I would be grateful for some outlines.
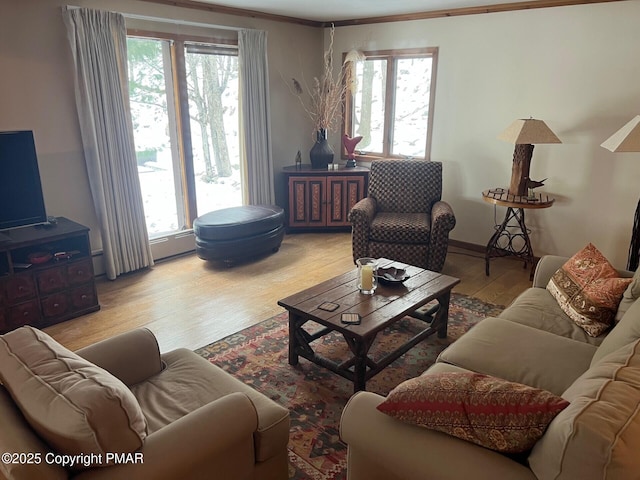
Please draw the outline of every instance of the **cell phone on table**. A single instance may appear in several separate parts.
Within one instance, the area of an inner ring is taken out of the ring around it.
[[[356,325],[361,323],[361,318],[359,314],[357,313],[342,313],[341,316],[341,322],[344,324],[352,325]]]

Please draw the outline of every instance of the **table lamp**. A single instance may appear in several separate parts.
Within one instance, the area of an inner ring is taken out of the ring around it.
[[[640,114],[636,116],[600,145],[612,152],[640,152]],[[640,200],[636,209],[627,265],[627,269],[633,271],[637,270],[640,257]]]
[[[539,186],[541,182],[534,182],[529,178],[530,166],[533,152],[534,144],[541,144],[562,143],[559,139],[549,128],[544,121],[531,118],[529,119],[517,119],[499,135],[498,139],[506,141],[515,144],[515,148],[513,157],[512,174],[509,190],[509,194],[520,196],[526,195],[528,189],[532,185]]]

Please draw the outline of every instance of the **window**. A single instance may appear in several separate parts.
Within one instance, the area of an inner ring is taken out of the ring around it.
[[[430,48],[363,52],[367,59],[356,62],[357,91],[353,94],[348,91],[346,103],[344,124],[346,133],[350,136],[363,136],[362,140],[358,143],[356,152],[359,159],[392,158],[414,158],[429,159],[430,155],[433,109],[433,102],[435,95],[435,80],[438,48]]]
[[[188,229],[197,216],[206,212],[242,204],[242,186],[240,170],[239,123],[239,95],[237,46],[161,34],[147,37],[137,32],[134,36],[130,33],[127,40],[130,99],[139,175],[148,231],[152,241]]]

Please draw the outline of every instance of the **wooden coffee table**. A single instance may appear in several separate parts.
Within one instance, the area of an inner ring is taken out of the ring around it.
[[[393,266],[406,269],[410,277],[401,284],[395,285],[379,284],[374,296],[361,294],[357,287],[357,269],[331,279],[278,301],[289,313],[289,364],[296,365],[301,356],[346,378],[354,383],[354,392],[364,390],[366,381],[375,375],[418,343],[437,332],[439,338],[445,338],[447,334],[448,312],[451,289],[461,281],[456,278],[383,258],[379,260],[379,267]],[[376,362],[367,354],[378,333],[406,316],[410,315],[425,321],[425,328],[396,350],[387,353]],[[312,342],[334,331],[341,332],[353,356],[339,363],[324,357],[314,351]],[[346,325],[340,322],[342,312],[358,313],[363,318],[360,325]],[[310,320],[325,327],[311,334],[302,327]],[[335,311],[329,312],[318,308],[323,302],[330,302],[340,305]],[[426,313],[419,314],[415,311],[435,299],[438,303]]]

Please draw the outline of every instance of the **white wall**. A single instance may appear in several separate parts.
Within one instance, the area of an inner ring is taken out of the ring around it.
[[[635,208],[640,194],[640,154],[612,154],[598,145],[640,111],[640,1],[627,1],[393,23],[336,28],[335,51],[340,52],[355,48],[367,50],[435,46],[440,47],[434,116],[432,159],[444,163],[444,199],[452,203],[458,223],[450,238],[484,246],[493,232],[494,207],[482,201],[481,192],[491,187],[508,186],[514,146],[496,139],[497,135],[516,118],[541,118],[562,139],[563,145],[537,145],[534,150],[531,174],[533,179],[549,178],[542,190],[558,198],[552,209],[526,210],[535,255],[549,253],[570,255],[591,241],[618,267],[625,266]],[[502,220],[506,209],[498,207],[498,220]]]

